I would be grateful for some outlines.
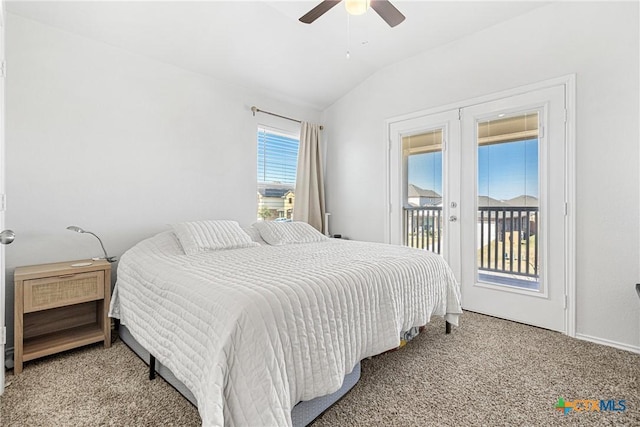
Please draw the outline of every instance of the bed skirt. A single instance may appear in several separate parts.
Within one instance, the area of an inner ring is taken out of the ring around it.
[[[300,402],[292,409],[292,425],[295,427],[303,427],[309,424],[348,392],[358,381],[360,377],[360,363],[358,363],[351,372],[345,376],[342,387],[336,392],[307,401]],[[185,385],[174,376],[172,372],[158,361],[155,364],[157,373],[161,376],[197,408],[197,401],[195,397]],[[123,342],[133,350],[145,363],[149,363],[149,352],[139,344],[124,325],[120,325],[119,330],[119,335]]]

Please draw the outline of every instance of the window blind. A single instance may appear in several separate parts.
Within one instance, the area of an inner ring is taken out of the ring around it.
[[[283,184],[295,186],[299,141],[295,136],[279,132],[272,129],[263,128],[259,128],[258,132],[257,169],[258,183],[265,184]]]

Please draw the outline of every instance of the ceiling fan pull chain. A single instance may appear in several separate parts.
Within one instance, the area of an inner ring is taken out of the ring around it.
[[[351,15],[347,14],[347,41],[346,58],[347,60],[350,59],[350,16]]]

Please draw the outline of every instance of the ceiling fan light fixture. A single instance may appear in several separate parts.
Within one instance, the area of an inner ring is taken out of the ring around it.
[[[405,16],[388,0],[344,0],[346,10],[351,15],[361,15],[367,12],[369,6],[392,28],[400,24],[405,20]],[[306,24],[310,24],[323,15],[343,0],[322,0],[319,4],[300,18],[299,21]]]
[[[345,0],[345,7],[348,13],[355,16],[365,14],[368,9],[370,5],[370,0]]]

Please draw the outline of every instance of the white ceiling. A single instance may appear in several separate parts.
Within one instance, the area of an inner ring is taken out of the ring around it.
[[[538,1],[391,1],[408,18],[395,28],[391,28],[371,9],[363,16],[349,17],[340,3],[310,26],[297,20],[321,0],[299,1],[177,1],[167,2],[145,1],[92,1],[72,2],[50,1],[6,1],[6,11],[61,29],[101,41],[114,46],[276,97],[321,110],[329,106],[373,73],[393,63],[507,20],[546,4]],[[349,39],[350,59],[345,58]],[[349,20],[350,38],[346,35]]]

